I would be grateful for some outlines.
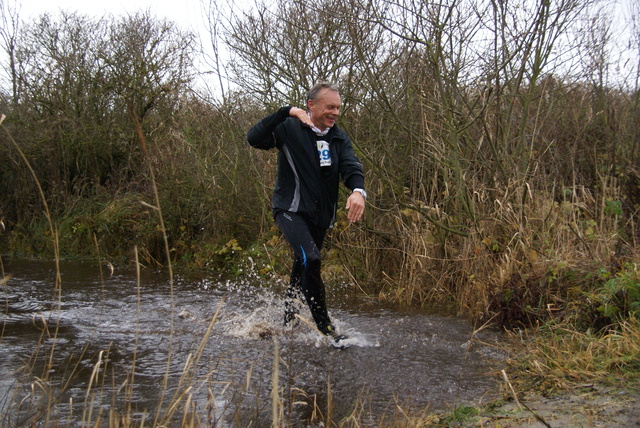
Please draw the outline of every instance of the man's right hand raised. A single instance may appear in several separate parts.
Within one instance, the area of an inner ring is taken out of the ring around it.
[[[312,123],[307,112],[305,110],[295,107],[291,107],[290,112],[289,110],[289,115],[298,119],[305,125],[311,127]]]

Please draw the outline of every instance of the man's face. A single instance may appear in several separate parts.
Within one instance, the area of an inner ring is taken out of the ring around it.
[[[311,119],[316,126],[321,130],[332,127],[335,123],[340,113],[341,99],[339,92],[328,89],[323,89],[319,94],[316,100],[308,100],[308,107],[311,114]]]

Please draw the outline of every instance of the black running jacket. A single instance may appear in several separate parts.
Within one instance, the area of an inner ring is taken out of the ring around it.
[[[337,207],[340,176],[345,186],[351,190],[364,187],[364,178],[362,165],[354,153],[350,139],[345,131],[334,125],[325,137],[329,144],[331,155],[331,165],[321,169],[315,133],[298,119],[289,116],[290,107],[283,107],[271,115],[264,118],[251,128],[247,136],[249,145],[266,151],[275,147],[279,150],[277,178],[272,203],[274,215],[281,211],[288,211],[302,214],[317,227],[328,229],[333,224]]]

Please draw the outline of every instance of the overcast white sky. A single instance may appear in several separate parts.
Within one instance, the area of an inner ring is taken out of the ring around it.
[[[70,12],[77,12],[86,16],[98,17],[108,14],[116,16],[122,16],[148,10],[153,15],[160,18],[165,18],[176,23],[181,29],[193,31],[201,40],[204,52],[210,55],[212,49],[206,23],[205,6],[209,6],[209,0],[4,0],[8,5],[18,4],[20,19],[27,22],[45,13],[56,15],[61,11]],[[225,6],[232,4],[236,7],[244,8],[254,4],[254,0],[211,0],[218,1]],[[210,65],[195,65],[199,70],[206,73],[201,76],[201,83],[208,86],[212,83],[217,84],[217,79],[210,83],[206,70],[210,70]],[[206,57],[196,58],[196,62],[206,61]]]
[[[146,10],[158,17],[163,17],[175,22],[184,30],[191,30],[202,37],[205,51],[210,49],[209,42],[204,21],[204,4],[208,4],[210,0],[55,0],[3,0],[10,5],[17,3],[21,5],[19,15],[22,20],[27,21],[46,12],[56,14],[62,10],[69,12],[77,12],[91,16],[101,16],[108,13],[113,15],[120,16]],[[612,29],[614,33],[620,31],[628,21],[625,17],[630,13],[632,4],[637,4],[638,0],[617,0],[616,15],[621,18],[621,25],[614,25]],[[254,4],[255,0],[211,0],[217,1],[221,4],[234,3],[234,7],[240,7],[247,8]],[[627,44],[628,37],[618,37],[622,34],[614,34],[612,40]],[[637,65],[637,51],[629,53]],[[620,63],[626,62],[621,59]],[[626,27],[627,32],[630,27]]]
[[[176,22],[184,28],[191,28],[196,29],[202,25],[202,0],[107,0],[18,0],[18,3],[22,3],[20,16],[25,20],[32,16],[38,16],[45,12],[56,13],[62,10],[69,12],[77,12],[91,16],[101,16],[105,14],[122,15],[131,14],[143,10],[149,10],[158,17],[165,17]]]

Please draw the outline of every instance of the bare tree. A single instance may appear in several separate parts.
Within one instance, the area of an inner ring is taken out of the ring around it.
[[[284,101],[299,103],[304,100],[304,94],[317,80],[329,80],[339,82],[347,82],[353,79],[353,66],[356,60],[355,48],[351,41],[349,19],[344,2],[326,1],[313,5],[303,1],[289,1],[279,0],[272,6],[262,3],[257,5],[254,11],[232,17],[224,33],[225,40],[231,51],[230,69],[237,85],[258,98],[265,104],[280,103]],[[359,13],[351,9],[351,13]]]
[[[130,111],[142,122],[153,111],[158,112],[159,119],[155,121],[155,128],[162,126],[178,105],[192,74],[192,36],[178,31],[173,24],[158,21],[148,14],[139,14],[116,21],[112,18],[92,19],[82,15],[62,13],[58,19],[50,15],[43,15],[39,20],[23,29],[16,45],[16,80],[20,88],[19,97],[23,130],[31,133],[25,144],[31,145],[33,154],[41,153],[41,170],[49,175],[49,184],[59,189],[56,195],[81,193],[84,189],[129,177],[137,171],[140,160],[131,146],[133,144]]]
[[[163,99],[177,100],[177,96],[191,80],[194,72],[192,67],[194,47],[194,34],[179,32],[174,23],[164,20],[156,20],[148,12],[132,15],[112,24],[108,38],[102,41],[102,57],[108,73],[108,78],[116,93],[124,98],[141,120]]]
[[[4,50],[8,57],[8,76],[11,86],[11,99],[13,103],[17,102],[19,93],[16,65],[16,38],[19,32],[20,27],[19,8],[17,5],[17,0],[13,2],[13,6],[4,0],[0,0],[0,41]]]

